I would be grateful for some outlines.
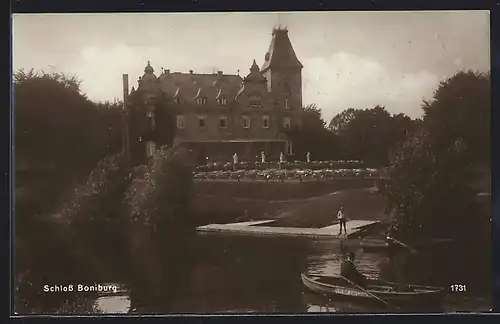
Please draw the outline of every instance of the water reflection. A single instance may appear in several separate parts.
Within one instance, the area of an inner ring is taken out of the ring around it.
[[[95,310],[100,313],[114,314],[127,313],[129,312],[131,304],[130,296],[101,296],[103,297],[98,297],[94,305]]]
[[[117,314],[128,313],[131,308],[131,304],[130,291],[125,285],[116,283],[101,283],[96,286],[99,286],[109,288],[104,291],[99,292],[93,306],[94,311],[98,313],[109,314]]]
[[[182,288],[169,301],[157,306],[155,311],[188,313],[223,312],[296,312],[324,311],[331,312],[356,310],[349,303],[339,304],[318,298],[312,298],[310,294],[304,294],[304,289],[299,275],[306,271],[326,275],[339,274],[343,252],[355,251],[358,256],[358,268],[372,278],[378,276],[377,260],[379,256],[366,254],[359,248],[359,242],[352,240],[315,240],[295,238],[204,235],[197,236],[194,242],[193,254],[186,254],[182,262],[190,263],[191,267],[177,282]],[[151,308],[146,301],[136,303],[147,306],[137,307],[137,312],[150,312]],[[364,311],[358,307],[357,311]]]
[[[195,236],[189,246],[176,256],[165,257],[155,261],[162,264],[161,282],[156,283],[161,295],[151,295],[148,286],[127,282],[127,286],[119,285],[116,293],[94,294],[94,311],[101,313],[245,313],[257,312],[272,313],[339,312],[374,312],[389,311],[377,305],[360,305],[348,300],[336,300],[308,291],[302,284],[300,274],[306,272],[327,275],[339,274],[341,261],[347,251],[355,252],[357,268],[370,278],[384,277],[382,264],[387,257],[382,254],[364,253],[357,240],[315,240],[299,238],[273,237],[229,236],[213,234]]]
[[[381,254],[372,254],[364,253],[363,249],[361,248],[358,240],[348,239],[350,240],[325,240],[311,241],[310,246],[309,253],[307,257],[308,271],[311,273],[322,275],[338,275],[340,272],[340,267],[345,255],[349,250],[356,254],[356,260],[355,262],[359,270],[368,277],[373,278],[378,278],[380,275],[380,262],[387,258]]]
[[[302,295],[303,302],[306,307],[308,313],[365,313],[367,312],[372,313],[383,312],[388,310],[377,306],[368,304],[358,304],[354,303],[344,300],[337,300],[333,299],[310,292],[303,292]]]
[[[263,312],[305,312],[300,295],[301,287],[300,274],[307,267],[306,260],[308,244],[302,240],[286,239],[266,237],[256,237],[203,235],[197,238],[197,251],[193,268],[183,284],[184,288],[181,293],[173,299],[170,305],[165,305],[168,310],[176,312],[223,312],[239,310],[246,312],[250,311]]]

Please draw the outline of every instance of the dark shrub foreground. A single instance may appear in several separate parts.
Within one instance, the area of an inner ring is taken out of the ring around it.
[[[50,215],[40,216],[28,222],[20,220],[21,230],[16,238],[16,258],[18,290],[16,296],[16,309],[17,313],[54,312],[62,309],[69,303],[75,303],[76,294],[46,294],[42,296],[44,284],[61,284],[79,282],[106,282],[120,280],[142,284],[137,286],[154,293],[153,287],[161,287],[161,282],[169,283],[171,277],[165,270],[165,262],[174,262],[178,249],[182,249],[183,237],[194,230],[188,216],[188,199],[192,178],[188,151],[176,147],[169,149],[159,150],[148,165],[135,168],[130,172],[120,155],[108,157],[99,162],[85,184],[77,186],[67,193],[56,212]],[[149,284],[143,286],[144,281]]]

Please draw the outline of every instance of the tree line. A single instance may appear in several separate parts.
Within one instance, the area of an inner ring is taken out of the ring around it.
[[[421,120],[417,119],[412,119],[404,114],[398,114],[392,115],[382,106],[365,109],[348,108],[334,116],[329,123],[323,120],[321,110],[314,103],[305,107],[303,111],[303,121],[302,128],[291,130],[290,134],[295,145],[296,153],[299,157],[304,157],[309,151],[315,160],[362,160],[367,164],[375,167],[387,165],[389,160],[389,150],[420,126]]]
[[[490,162],[490,74],[471,71],[459,71],[452,77],[441,82],[430,101],[423,101],[421,106],[423,114],[421,118],[413,119],[403,113],[390,114],[384,106],[378,105],[372,108],[362,109],[347,108],[334,116],[328,123],[322,116],[322,109],[313,103],[303,108],[302,127],[290,130],[289,134],[293,139],[296,155],[303,159],[308,151],[317,160],[362,160],[374,166],[388,166],[391,162],[390,156],[402,142],[412,135],[423,130],[431,136],[437,150],[446,151],[457,140],[468,148],[464,152],[471,163],[484,165]]]

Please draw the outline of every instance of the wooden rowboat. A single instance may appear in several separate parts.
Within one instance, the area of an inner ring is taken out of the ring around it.
[[[404,285],[404,289],[400,289],[398,284],[379,280],[369,279],[367,291],[390,304],[401,306],[404,305],[441,305],[445,296],[446,292],[444,288],[418,285]],[[330,296],[344,297],[362,302],[363,301],[377,301],[374,297],[349,283],[339,276],[326,276],[302,274],[302,282],[306,287],[315,292]]]

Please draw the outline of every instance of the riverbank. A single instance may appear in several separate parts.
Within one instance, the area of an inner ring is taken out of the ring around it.
[[[238,197],[239,192],[233,191],[233,197],[226,195],[205,194],[197,193],[192,200],[192,208],[198,226],[214,223],[225,223],[273,219],[275,226],[290,227],[305,227],[318,228],[327,226],[336,222],[336,213],[343,205],[348,218],[354,220],[385,220],[385,199],[372,188],[351,188],[342,190],[332,191],[319,195],[306,198],[275,200],[260,198],[248,198]],[[263,193],[253,193],[257,196]]]

